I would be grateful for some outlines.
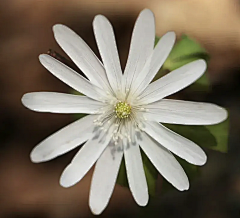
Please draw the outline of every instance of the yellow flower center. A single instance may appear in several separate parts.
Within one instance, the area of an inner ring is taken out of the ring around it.
[[[116,105],[115,107],[115,111],[118,118],[123,119],[128,118],[131,113],[131,107],[128,103],[119,101]]]

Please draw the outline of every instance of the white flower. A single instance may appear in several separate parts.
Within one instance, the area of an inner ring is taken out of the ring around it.
[[[56,24],[53,28],[55,38],[61,47],[89,79],[86,79],[62,63],[48,55],[44,54],[39,57],[41,64],[55,76],[74,89],[87,96],[45,92],[28,93],[23,96],[22,101],[25,106],[34,111],[57,113],[86,113],[91,114],[60,130],[43,141],[34,148],[31,154],[31,160],[36,163],[50,160],[69,151],[86,142],[70,163],[65,169],[61,176],[60,182],[62,186],[69,187],[80,181],[93,165],[97,161],[91,184],[89,205],[94,214],[100,214],[108,203],[114,188],[120,164],[124,155],[130,190],[136,202],[143,207],[148,201],[148,190],[140,150],[140,146],[162,176],[179,190],[187,190],[189,186],[189,181],[183,169],[172,154],[173,153],[195,165],[203,165],[206,161],[206,155],[198,145],[164,127],[161,123],[169,123],[189,125],[207,125],[216,124],[227,118],[226,110],[214,104],[165,99],[164,98],[185,88],[198,79],[204,72],[207,64],[202,60],[197,60],[182,67],[151,83],[152,80],[168,56],[174,44],[175,34],[171,32],[165,34],[154,49],[155,31],[154,16],[150,10],[144,9],[140,14],[136,22],[133,32],[128,60],[123,74],[121,68],[113,30],[109,21],[103,15],[97,15],[93,22],[94,33],[103,63],[103,65],[82,39],[66,26]]]

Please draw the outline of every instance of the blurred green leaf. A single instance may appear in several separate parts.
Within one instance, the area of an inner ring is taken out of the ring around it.
[[[81,95],[85,96],[85,95],[73,89],[71,89],[70,94],[77,95]]]
[[[123,159],[121,163],[117,179],[117,183],[123,186],[128,187],[129,187],[128,184],[127,176],[126,171],[126,167],[124,157],[123,158]]]
[[[167,127],[177,133],[189,139],[199,145],[199,146],[222,152],[227,152],[228,148],[228,144],[229,124],[229,119],[227,119],[227,120],[221,123],[216,125],[202,126],[193,126],[181,125],[163,124]],[[180,158],[176,156],[175,156],[178,161],[182,166],[188,177],[191,183],[192,180],[200,173],[199,168],[199,167],[191,164]],[[164,179],[162,189],[163,193],[174,188],[174,187]]]
[[[182,66],[195,60],[202,59],[206,60],[210,59],[206,51],[199,43],[185,35],[183,35],[179,41],[175,44],[171,52],[168,57],[163,66],[164,69],[167,69],[171,71],[176,69]]]
[[[167,127],[177,133],[185,137],[199,145],[199,146],[204,147],[218,151],[223,152],[227,152],[228,148],[229,120],[228,118],[227,120],[221,123],[216,125],[200,126],[183,125],[163,124]]]
[[[74,114],[74,116],[76,119],[80,119],[86,116],[87,115],[89,114]]]
[[[217,145],[218,146],[214,146],[216,147],[206,144],[202,146],[204,146],[211,149],[222,152],[226,153],[227,151],[228,153],[228,146],[229,128],[229,118],[226,118],[228,119],[221,123],[216,125],[210,125],[205,127],[209,130],[210,133],[214,135]]]
[[[222,152],[227,152],[228,148],[227,144],[228,142],[228,135],[229,119],[227,119],[227,120],[221,123],[216,125],[206,126],[192,126],[176,125],[166,124],[164,125],[179,134],[195,142],[196,143],[200,146]],[[199,173],[199,167],[191,164],[180,158],[176,156],[175,155],[176,158],[182,166],[188,177],[191,184],[191,182]],[[163,193],[164,193],[174,188],[174,187],[164,179],[162,189]]]
[[[158,73],[154,79],[155,80],[172,71],[186,64],[199,59],[203,59],[207,62],[209,60],[209,56],[206,50],[196,41],[185,35],[183,35],[179,41],[175,44],[172,50],[167,59]],[[193,84],[188,88],[190,88],[194,90],[201,90],[208,91],[210,86],[209,77],[208,79],[207,72],[205,72],[201,78],[200,78]],[[160,38],[156,37],[155,41],[155,45],[156,45]]]

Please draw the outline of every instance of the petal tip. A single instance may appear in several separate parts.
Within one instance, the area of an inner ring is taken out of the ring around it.
[[[154,15],[154,13],[152,12],[153,11],[148,8],[146,8],[144,9],[140,12],[140,15],[146,14],[151,15],[155,16]]]
[[[68,188],[76,184],[79,180],[76,180],[75,174],[73,174],[72,165],[73,164],[69,164],[64,170],[60,178],[60,181],[59,182],[62,187],[67,188]]]
[[[50,56],[46,54],[40,54],[38,58],[39,58],[40,63],[43,64],[43,62]]]
[[[138,202],[139,206],[142,206],[143,207],[147,205],[148,203],[149,197],[147,197],[147,198],[142,200]]]
[[[175,42],[176,38],[176,33],[174,31],[170,31],[165,34],[165,35],[170,38]]]
[[[196,161],[195,165],[202,166],[207,162],[207,156],[204,151],[203,153],[199,159],[200,160]]]
[[[52,29],[55,35],[56,34],[61,33],[61,31],[64,31],[68,29],[68,27],[62,24],[56,24],[54,25],[53,25]]]
[[[187,185],[183,186],[183,188],[179,191],[185,191],[189,190],[190,186],[189,182],[187,183],[185,184]]]
[[[52,31],[56,31],[64,25],[61,24],[57,24],[53,25],[52,29],[54,30]]]
[[[207,64],[205,60],[203,59],[200,59],[193,61],[181,67],[184,68],[184,67],[188,68],[189,72],[191,71],[191,72],[193,71],[195,75],[195,80],[193,82],[195,81],[203,75],[207,68]]]
[[[34,149],[33,149],[31,153],[30,154],[30,158],[31,162],[36,163],[40,163],[45,161],[42,155]]]
[[[202,75],[204,73],[207,67],[207,64],[205,60],[203,59],[200,59],[193,61],[183,66],[188,66],[192,69],[193,69],[197,68],[199,72],[202,72]]]
[[[224,108],[220,107],[221,111],[220,121],[221,119],[220,123],[221,122],[225,121],[228,117],[228,111]]]
[[[207,64],[205,60],[204,59],[200,59],[196,61],[198,65],[203,71],[204,73],[207,68]]]
[[[214,117],[215,119],[208,125],[215,125],[225,121],[228,117],[228,111],[224,108],[217,105],[215,105],[216,109],[216,113],[215,111],[216,116]]]
[[[91,207],[90,205],[90,208],[91,212],[95,215],[99,215],[103,212],[98,209],[99,208]]]
[[[139,197],[137,198],[133,196],[135,200],[138,205],[143,207],[147,205],[149,200],[149,196],[147,192],[146,195],[141,197],[142,198]]]
[[[71,181],[70,183],[70,180],[67,179],[66,176],[62,175],[59,182],[62,187],[67,188],[68,188],[74,185]]]
[[[26,107],[27,107],[28,99],[28,93],[27,93],[23,95],[21,99],[22,104]]]
[[[182,184],[177,185],[179,186],[173,185],[175,187],[180,191],[185,191],[189,190],[190,186],[189,180],[188,179],[186,175],[185,179],[180,183]]]
[[[89,205],[91,212],[95,215],[100,215],[102,213],[106,206],[103,207],[103,205],[94,203],[94,200],[90,198],[89,201]]]
[[[93,20],[93,23],[98,22],[102,21],[100,20],[104,20],[108,21],[108,19],[104,16],[105,15],[99,14],[95,16]]]

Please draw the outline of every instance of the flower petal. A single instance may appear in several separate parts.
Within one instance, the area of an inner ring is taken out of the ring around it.
[[[143,116],[149,120],[151,120],[163,123],[183,124],[186,125],[211,125],[219,123],[223,121],[227,118],[227,111],[223,108],[211,103],[205,103],[186,101],[166,99],[161,100],[145,106],[148,112],[143,112]]]
[[[83,77],[73,70],[54,58],[48,55],[44,54],[43,54],[39,56],[40,63],[55,76],[62,81],[77,91],[86,95],[91,98],[98,100],[105,96],[105,92],[101,89],[96,86],[95,86],[88,80]]]
[[[94,171],[91,184],[89,200],[89,204],[92,212],[97,215],[101,213],[106,207],[108,203],[113,192],[117,177],[119,169],[123,155],[123,151],[122,150],[118,150],[115,148],[115,144],[110,143],[102,154],[98,161],[97,162]]]
[[[133,31],[128,58],[126,66],[124,73],[123,80],[125,91],[132,88],[132,85],[137,78],[138,78],[139,74],[143,68],[146,61],[152,52],[153,50],[155,38],[155,22],[153,13],[148,9],[144,9],[139,15],[136,21]]]
[[[167,58],[171,51],[173,47],[176,37],[175,33],[173,32],[168,32],[162,37],[161,38],[156,46],[153,51],[151,56],[148,58],[148,62],[145,65],[142,71],[141,71],[136,79],[135,83],[137,84],[136,90],[134,94],[134,96],[136,96],[142,93],[142,92],[149,84],[153,79]]]
[[[141,206],[145,206],[148,202],[149,197],[148,192],[148,188],[146,180],[145,173],[143,168],[143,164],[139,146],[138,144],[134,145],[125,143],[124,146],[124,156],[126,165],[127,175],[129,186],[129,187],[136,202]]]
[[[95,127],[95,133],[92,139],[88,140],[85,144],[75,156],[71,162],[64,170],[61,176],[60,180],[60,184],[64,187],[69,187],[74,185],[81,180],[84,176],[90,169],[97,160],[110,142],[114,128],[109,128],[107,132],[106,132],[102,129]],[[107,128],[106,126],[103,128]]]
[[[107,18],[102,15],[96,15],[93,21],[93,27],[96,40],[98,47],[106,72],[109,82],[113,90],[114,90],[116,94],[123,88],[121,87],[122,81],[122,72],[116,44],[113,29],[110,23],[107,19]]]
[[[61,113],[86,113],[88,114],[92,113],[96,113],[99,109],[105,106],[105,104],[98,101],[96,101],[84,96],[74,95],[61,93],[49,92],[31,92],[33,93],[28,93],[26,94],[22,97],[22,101],[23,105],[30,109],[34,111],[42,112]]]
[[[175,158],[169,151],[154,140],[147,135],[147,134],[143,132],[142,131],[137,139],[137,140],[140,145],[142,149],[156,168],[163,177],[175,187],[179,190],[181,191],[189,189],[189,182],[186,174],[181,166]]]
[[[146,104],[154,102],[159,100],[165,97],[175,93],[190,85],[191,84],[199,78],[200,78],[206,69],[206,62],[203,60],[197,60],[183,66],[173,71],[161,78],[154,82],[150,84],[138,98],[139,104]]]
[[[71,150],[75,148],[92,137],[94,125],[93,124],[94,119],[96,119],[97,115],[89,115],[72,123],[53,134],[38,144],[32,151],[30,155],[31,161],[36,163],[43,162],[50,160]]]
[[[146,121],[143,126],[142,129],[154,139],[163,146],[175,154],[184,159],[190,163],[196,165],[202,165],[206,163],[207,157],[203,150],[197,145],[193,142],[183,137],[172,131],[160,124],[155,122],[148,122]]]
[[[109,84],[107,78],[105,70],[102,64],[94,53],[90,48],[83,40],[83,39],[76,34],[76,33],[66,26],[59,24],[53,26],[53,28],[55,39],[65,52],[79,68],[89,79],[92,83],[93,84],[101,88],[103,87],[105,88],[109,88]]]

